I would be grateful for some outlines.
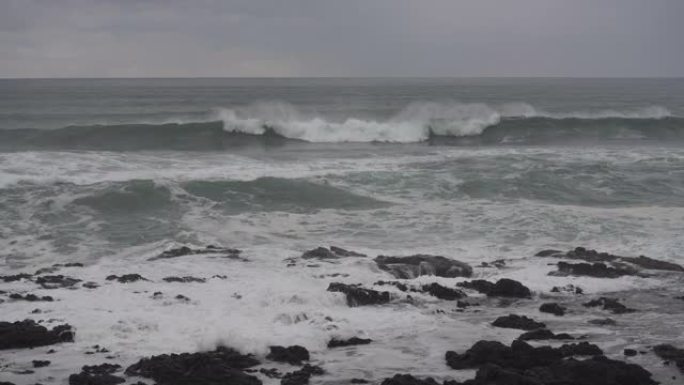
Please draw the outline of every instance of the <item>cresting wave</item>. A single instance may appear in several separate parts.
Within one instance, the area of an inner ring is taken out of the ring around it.
[[[397,143],[429,142],[435,144],[512,144],[565,143],[569,141],[650,140],[684,140],[684,117],[673,116],[665,107],[653,106],[621,111],[606,110],[569,113],[546,113],[524,103],[512,103],[495,106],[482,104],[438,103],[413,103],[388,119],[365,119],[354,117],[338,120],[301,112],[291,105],[282,103],[261,103],[239,108],[217,109],[205,121],[181,123],[72,126],[54,130],[22,129],[0,130],[0,150],[11,151],[50,149],[106,150],[123,151],[148,150],[221,150],[238,147],[258,145],[273,146],[296,142],[335,143],[349,142],[360,143],[376,142]]]

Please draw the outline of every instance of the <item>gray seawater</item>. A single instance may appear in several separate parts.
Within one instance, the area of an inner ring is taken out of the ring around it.
[[[509,262],[509,271],[478,270],[477,276],[492,279],[503,276],[519,279],[542,293],[562,280],[546,276],[550,267],[531,256],[541,249],[585,246],[624,255],[642,255],[684,264],[684,79],[38,79],[34,80],[0,80],[0,271],[18,272],[67,261],[87,264],[80,278],[103,281],[109,273],[140,272],[157,283],[101,288],[97,301],[81,290],[63,292],[52,315],[78,326],[80,339],[51,370],[53,378],[62,378],[80,366],[81,349],[103,342],[130,363],[142,356],[209,346],[218,340],[257,354],[273,343],[302,343],[324,357],[335,381],[356,376],[355,369],[380,379],[401,369],[449,378],[442,356],[447,348],[467,348],[477,338],[513,338],[513,334],[479,327],[489,321],[476,314],[440,316],[432,302],[412,309],[380,308],[356,312],[331,299],[322,276],[345,273],[349,283],[371,283],[383,278],[383,273],[353,261],[334,266],[286,268],[283,260],[320,245],[339,245],[373,255],[440,254],[473,264],[505,257]],[[230,265],[228,282],[184,287],[182,293],[193,298],[193,312],[178,312],[173,305],[136,302],[134,293],[159,290],[160,277],[171,275],[211,276],[227,266],[218,260],[147,262],[146,258],[173,246],[218,244],[244,249],[252,264]],[[665,341],[684,341],[684,326],[677,320],[684,311],[661,298],[663,293],[643,290],[634,293],[635,305],[649,310],[629,317],[630,326],[614,333],[584,327],[575,331],[599,340],[610,353],[619,355],[622,348]],[[612,280],[568,278],[561,282],[580,284],[591,294],[666,286],[676,292],[681,282],[626,278]],[[327,316],[342,320],[334,329],[352,335],[363,332],[382,342],[344,357],[325,351],[324,343],[331,336]],[[12,378],[16,382],[65,383],[38,375]],[[5,304],[13,318],[25,318],[32,308]],[[660,365],[655,357],[643,356],[641,364]],[[297,324],[298,311],[310,318],[307,325]]]

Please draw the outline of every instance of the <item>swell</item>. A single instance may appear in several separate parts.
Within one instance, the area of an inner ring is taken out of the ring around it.
[[[577,142],[644,141],[684,141],[684,117],[604,117],[524,116],[456,117],[418,118],[414,115],[397,117],[386,121],[351,119],[340,122],[328,121],[322,118],[291,120],[251,119],[225,119],[216,121],[163,124],[140,124],[73,126],[53,130],[21,129],[0,130],[0,151],[52,150],[96,150],[129,151],[152,150],[217,151],[254,146],[267,147],[309,142],[420,143],[452,145],[505,144],[547,144]]]

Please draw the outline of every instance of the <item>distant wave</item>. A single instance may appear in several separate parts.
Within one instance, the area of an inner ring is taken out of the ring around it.
[[[591,140],[684,140],[684,118],[673,116],[665,107],[651,106],[626,110],[583,111],[568,113],[547,113],[524,103],[512,103],[499,105],[427,102],[411,104],[394,116],[383,120],[364,119],[357,117],[338,120],[302,113],[291,105],[282,103],[261,103],[239,108],[215,110],[215,115],[206,121],[181,123],[72,126],[54,130],[20,129],[0,130],[0,149],[7,151],[33,149],[69,149],[125,151],[146,150],[221,150],[244,146],[274,146],[297,142],[331,143],[352,142],[360,143],[369,142],[404,143],[430,142],[459,144],[544,143]]]

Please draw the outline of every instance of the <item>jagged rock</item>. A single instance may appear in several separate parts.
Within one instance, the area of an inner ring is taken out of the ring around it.
[[[210,245],[203,249],[192,249],[186,246],[165,251],[154,257],[147,259],[151,261],[163,259],[175,258],[190,255],[222,254],[225,254],[225,257],[233,259],[240,259],[241,250]]]
[[[346,257],[365,257],[367,255],[351,251],[338,247],[334,246],[330,246],[330,248],[320,247],[304,252],[301,257],[303,259],[316,259],[323,260],[338,259]]]
[[[126,381],[124,378],[107,373],[88,373],[84,371],[78,374],[73,374],[69,376],[69,385],[114,385],[123,383]]]
[[[570,335],[566,333],[555,334],[551,331],[545,328],[540,328],[522,334],[518,339],[523,341],[540,340],[549,340],[553,339],[560,340],[572,340],[575,338]]]
[[[307,364],[301,369],[297,371],[285,374],[281,380],[281,385],[303,385],[308,384],[311,377],[315,375],[320,375],[324,374],[323,369],[317,366],[312,366]]]
[[[64,288],[73,287],[76,283],[81,282],[81,280],[61,275],[55,275],[51,276],[49,275],[37,277],[35,282],[43,287],[43,288],[48,289]]]
[[[661,344],[654,347],[653,349],[656,355],[661,358],[667,361],[673,361],[681,372],[684,372],[684,349],[679,349],[671,345],[667,344]]]
[[[430,377],[424,379],[420,379],[413,376],[409,374],[397,374],[391,378],[387,378],[382,381],[381,385],[439,385],[439,383]]]
[[[167,277],[163,278],[164,281],[169,282],[192,283],[190,282],[201,283],[205,283],[207,279],[189,276],[179,277],[173,276],[169,276],[171,277]]]
[[[456,277],[470,277],[472,274],[472,267],[466,263],[441,256],[425,255],[420,254],[406,257],[379,256],[374,260],[380,269],[387,271],[396,278],[403,279],[410,279],[425,275],[432,275],[451,278]]]
[[[455,300],[460,299],[466,297],[466,294],[459,290],[445,287],[436,283],[431,284],[422,286],[422,290],[437,298],[445,300]]]
[[[51,361],[47,360],[33,360],[32,362],[32,366],[35,368],[40,368],[49,366],[51,363]]]
[[[23,295],[16,293],[12,293],[14,294],[10,294],[9,298],[18,301],[22,301],[37,302],[39,301],[50,302],[54,301],[54,298],[50,296],[39,296],[32,294],[28,293],[30,294]]]
[[[588,307],[602,307],[602,309],[610,311],[615,314],[620,314],[631,313],[636,311],[635,309],[631,309],[622,304],[616,299],[604,297],[599,298],[583,304],[583,306]]]
[[[222,385],[226,384],[237,385],[261,385],[261,381],[257,378],[243,372],[244,369],[258,365],[259,361],[250,355],[243,355],[232,349],[224,347],[220,347],[213,351],[194,353],[172,354],[165,354],[143,359],[127,368],[125,373],[130,376],[138,376],[152,379],[159,385]]]
[[[5,276],[0,276],[0,280],[7,283],[8,282],[13,282],[18,281],[24,279],[30,279],[34,276],[32,274],[22,273],[18,274]]]
[[[369,344],[373,341],[370,339],[364,339],[356,337],[354,337],[344,340],[334,338],[328,342],[327,347],[330,348],[343,347],[357,345],[362,345]]]
[[[119,365],[115,364],[104,363],[99,365],[93,365],[89,366],[87,365],[82,367],[82,371],[89,374],[111,374],[121,370],[123,368]],[[108,350],[99,348],[99,344],[93,347],[99,352],[109,352]]]
[[[553,314],[557,316],[562,316],[565,314],[566,308],[561,306],[556,303],[545,303],[540,306],[539,311],[542,312]]]
[[[75,333],[70,325],[66,324],[57,326],[50,330],[32,320],[25,320],[12,323],[6,322],[0,322],[0,349],[30,348],[49,345],[64,342],[73,342]]]
[[[503,278],[494,283],[484,280],[477,280],[461,282],[456,285],[458,286],[475,290],[488,296],[493,297],[531,298],[531,291],[521,283],[511,279]]]
[[[266,357],[267,359],[279,362],[284,362],[288,363],[292,365],[301,365],[304,361],[308,361],[310,358],[309,353],[307,349],[301,346],[297,345],[287,347],[279,346],[270,346],[270,353]]]
[[[636,270],[630,268],[616,267],[610,267],[602,263],[595,263],[591,264],[587,263],[578,263],[574,264],[560,261],[557,265],[557,271],[549,273],[549,275],[556,276],[585,276],[599,278],[618,278],[623,276],[634,275],[638,273]]]
[[[632,357],[637,355],[637,351],[636,350],[627,348],[623,350],[623,354],[628,357]]]
[[[456,370],[477,368],[487,364],[494,364],[506,368],[522,370],[546,366],[561,361],[566,357],[577,355],[589,355],[602,354],[601,350],[594,345],[586,343],[563,345],[557,349],[548,346],[534,347],[520,340],[515,340],[509,347],[497,341],[478,341],[462,355],[452,351],[446,353],[447,365]]]
[[[148,281],[148,280],[139,274],[125,274],[120,276],[114,275],[110,275],[106,277],[107,282],[108,281],[114,281],[114,280],[120,283],[127,283],[139,281]]]
[[[662,261],[643,256],[633,257],[627,257],[614,255],[607,253],[589,249],[582,247],[578,247],[566,253],[556,250],[544,250],[535,255],[539,257],[549,257],[567,259],[583,260],[589,262],[607,262],[628,263],[646,269],[684,272],[684,267],[680,265],[666,261]]]
[[[521,316],[514,314],[510,314],[510,315],[497,318],[492,324],[492,326],[504,328],[508,328],[524,330],[532,330],[536,329],[545,328],[545,324],[534,320],[525,316]]]
[[[345,294],[348,306],[353,307],[357,306],[381,304],[390,303],[390,292],[381,292],[362,288],[357,286],[340,283],[331,283],[326,291],[335,292],[341,292]]]

